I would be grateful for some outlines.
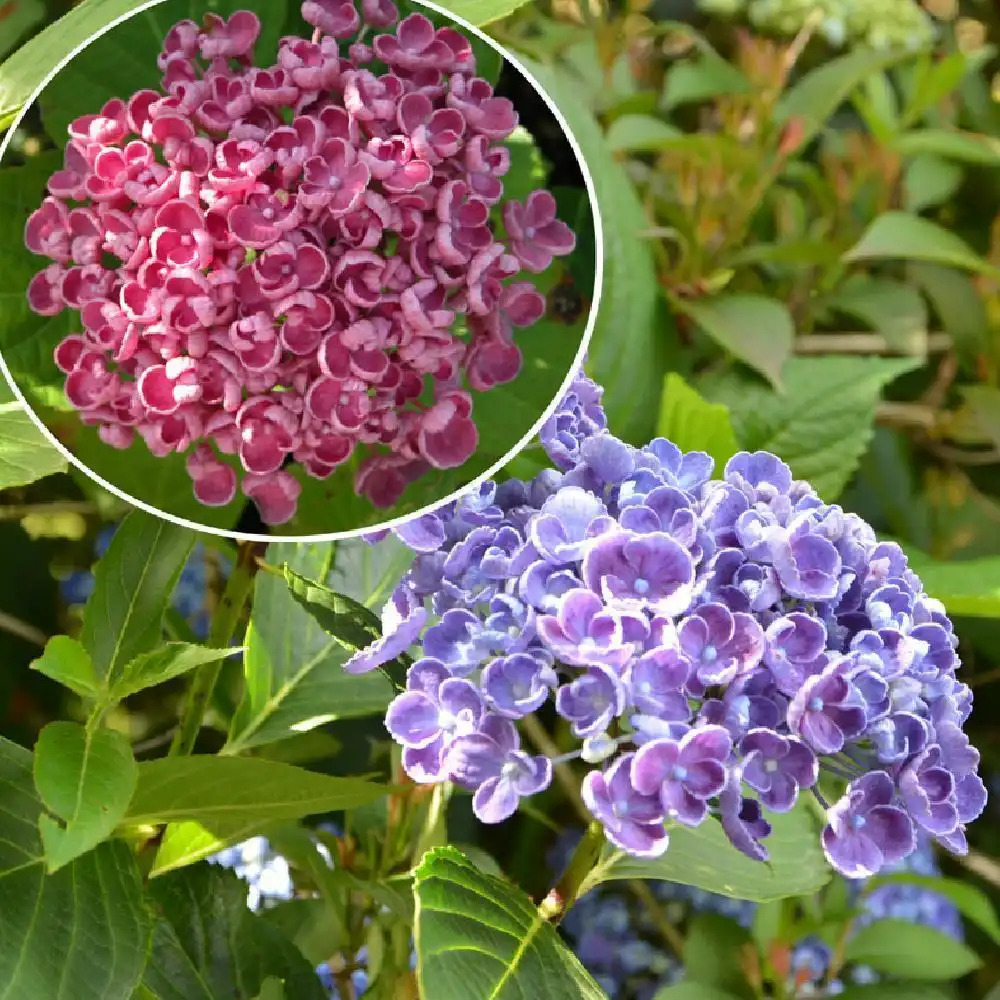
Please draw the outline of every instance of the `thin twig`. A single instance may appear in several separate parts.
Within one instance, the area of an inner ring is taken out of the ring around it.
[[[939,442],[929,441],[925,444],[931,452],[943,460],[960,465],[973,466],[982,466],[1000,463],[1000,449],[994,449],[974,451],[953,447]]]
[[[794,343],[794,352],[801,355],[832,354],[851,354],[872,355],[895,354],[903,353],[891,346],[885,338],[878,334],[862,332],[845,332],[814,334],[797,338]],[[926,334],[925,346],[928,353],[944,353],[952,349],[953,341],[949,334],[942,332],[935,332]]]
[[[643,906],[667,945],[678,958],[682,955],[684,943],[682,937],[666,918],[658,901],[643,881],[634,879],[627,882],[630,890]],[[578,781],[572,769],[566,761],[554,764],[554,776],[564,790],[579,816],[588,827],[594,820],[582,797]],[[560,757],[560,749],[535,716],[529,715],[519,720],[530,741],[540,752],[553,759]]]
[[[83,515],[96,514],[97,510],[94,504],[88,501],[71,501],[65,500],[31,504],[15,504],[0,506],[0,520],[21,520],[28,516],[39,515],[50,515],[70,513],[77,513]]]
[[[233,638],[245,605],[251,593],[263,546],[256,542],[244,542],[240,544],[236,562],[225,589],[213,616],[208,638],[208,646],[219,649],[227,647]],[[191,754],[223,666],[223,659],[198,667],[193,676],[179,725],[169,750],[170,757]]]
[[[4,611],[0,611],[0,629],[43,649],[48,641],[48,636],[40,629]]]
[[[919,403],[908,403],[885,401],[879,403],[876,409],[876,421],[890,426],[915,427],[927,431],[931,431],[937,426],[938,420],[937,412]]]

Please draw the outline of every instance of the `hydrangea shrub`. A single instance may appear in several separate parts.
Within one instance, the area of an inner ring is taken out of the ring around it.
[[[301,5],[312,37],[283,37],[275,66],[257,67],[252,56],[262,25],[252,11],[177,23],[167,34],[159,58],[160,90],[144,89],[71,122],[64,167],[49,178],[47,197],[25,226],[27,248],[53,261],[28,286],[28,303],[43,317],[76,311],[81,330],[64,338],[54,353],[69,402],[106,445],[124,449],[140,438],[157,457],[183,453],[196,498],[204,505],[224,506],[242,489],[269,525],[293,518],[302,486],[289,464],[322,481],[358,454],[353,489],[377,508],[393,507],[409,483],[435,470],[459,468],[474,454],[479,438],[471,395],[513,382],[524,362],[513,331],[536,323],[545,313],[545,298],[530,279],[575,247],[575,234],[556,215],[556,199],[546,190],[533,190],[523,202],[503,197],[509,138],[519,121],[514,106],[477,75],[474,48],[459,29],[436,26],[420,12],[400,19],[392,1],[319,0]]]
[[[849,878],[870,877],[910,856],[923,833],[957,854],[967,851],[965,828],[985,807],[986,789],[977,772],[979,755],[961,728],[973,707],[971,691],[958,677],[957,642],[944,607],[926,594],[898,544],[878,541],[866,522],[822,500],[774,454],[740,452],[715,479],[707,453],[684,453],[664,438],[634,449],[606,430],[598,386],[582,375],[540,434],[553,466],[529,482],[486,483],[472,495],[393,530],[417,553],[385,611],[385,637],[347,662],[348,671],[369,671],[416,643],[420,653],[386,715],[386,727],[402,749],[402,766],[416,783],[452,782],[472,792],[472,810],[483,823],[500,823],[552,782],[553,766],[577,759],[591,766],[582,780],[581,797],[613,846],[635,857],[657,858],[669,849],[671,826],[697,827],[715,814],[735,848],[764,862],[771,826],[764,811],[787,813],[802,796],[814,796],[826,816],[821,845],[831,866]],[[555,760],[522,744],[519,722],[549,705],[568,724],[579,748]]]

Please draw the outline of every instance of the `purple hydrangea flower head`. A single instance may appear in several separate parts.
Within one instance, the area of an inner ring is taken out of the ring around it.
[[[818,776],[818,763],[814,754],[803,742],[793,737],[782,735],[768,729],[753,729],[741,740],[740,749],[744,762],[742,775],[745,783],[757,792],[763,805],[777,812],[786,812],[794,806],[800,788],[808,788],[815,784]]]
[[[634,754],[620,755],[606,772],[592,771],[584,779],[581,790],[584,801],[593,815],[603,823],[608,840],[626,852],[641,857],[656,857],[662,855],[668,847],[669,839],[663,824],[664,814],[659,794],[642,794],[634,787],[631,775]]]
[[[663,438],[637,449],[615,439],[599,409],[600,390],[581,376],[547,426],[546,445],[558,467],[527,481],[484,484],[466,498],[395,530],[417,553],[395,592],[382,641],[358,659],[367,666],[410,646],[418,629],[426,682],[411,681],[389,710],[392,734],[404,747],[404,765],[416,781],[446,781],[449,748],[457,742],[455,777],[473,792],[476,814],[487,822],[502,819],[545,778],[543,763],[518,749],[518,725],[550,703],[578,744],[557,759],[588,769],[582,783],[583,800],[617,848],[643,857],[667,850],[669,825],[719,821],[731,844],[751,858],[767,859],[768,815],[793,809],[808,790],[828,812],[821,843],[832,866],[851,877],[869,876],[911,854],[918,829],[952,852],[966,851],[966,828],[984,809],[986,789],[977,772],[979,756],[962,730],[972,706],[970,688],[958,680],[957,640],[941,605],[926,595],[898,545],[878,542],[865,522],[823,501],[773,454],[741,452],[714,481],[709,456],[685,454]],[[421,623],[414,612],[426,606],[439,620]],[[461,693],[465,715],[449,705]]]
[[[475,789],[473,809],[478,818],[487,823],[501,822],[514,813],[521,797],[533,795],[549,786],[552,776],[552,761],[546,757],[533,757],[520,750],[516,729],[510,721],[494,716],[485,721],[480,731],[457,737],[447,751],[443,766],[449,777],[459,785]]]
[[[914,827],[909,815],[896,801],[896,791],[892,778],[885,771],[872,771],[852,783],[844,797],[828,811],[828,826],[823,830],[822,841],[827,858],[836,870],[850,878],[862,878],[874,875],[886,865],[898,862],[916,848]]]
[[[392,507],[410,483],[432,470],[462,467],[479,445],[472,396],[516,379],[524,361],[513,330],[534,325],[545,313],[545,298],[520,272],[538,273],[575,248],[575,235],[556,215],[556,200],[547,190],[530,191],[523,203],[503,196],[517,111],[477,71],[475,51],[461,32],[416,13],[402,19],[389,0],[305,0],[300,12],[313,37],[284,36],[273,67],[253,64],[261,20],[249,11],[178,23],[167,33],[158,59],[161,83],[71,122],[64,168],[50,177],[47,196],[25,225],[25,246],[52,262],[28,285],[28,304],[42,316],[75,310],[83,330],[63,339],[54,354],[71,405],[107,446],[125,449],[140,438],[157,457],[184,452],[196,499],[209,506],[226,505],[242,490],[269,524],[285,523],[296,514],[303,476],[324,480],[355,456],[354,490],[376,507]],[[583,392],[581,421],[596,409]],[[414,529],[418,547],[434,539]]]
[[[695,826],[703,821],[708,812],[707,801],[717,796],[725,786],[727,777],[726,762],[732,749],[732,739],[723,727],[705,726],[690,731],[679,740],[659,739],[644,744],[636,753],[632,768],[632,779],[637,791],[645,795],[659,794],[665,815],[686,825]]]

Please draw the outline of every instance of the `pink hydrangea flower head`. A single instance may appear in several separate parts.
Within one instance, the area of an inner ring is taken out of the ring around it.
[[[400,18],[393,0],[305,0],[301,12],[313,35],[281,39],[275,65],[254,65],[262,21],[248,11],[178,23],[167,32],[157,63],[162,75],[160,89],[144,89],[71,122],[63,167],[49,178],[47,195],[25,224],[24,245],[49,261],[27,287],[28,305],[43,317],[73,309],[79,321],[53,352],[69,402],[109,447],[128,448],[137,437],[157,456],[183,454],[196,499],[207,506],[225,506],[241,493],[255,503],[265,524],[281,525],[295,516],[304,476],[323,480],[340,467],[352,467],[354,490],[380,510],[397,504],[409,484],[436,469],[459,468],[473,455],[479,441],[472,396],[516,379],[524,361],[513,332],[544,315],[545,297],[517,273],[542,271],[576,242],[547,191],[534,192],[524,204],[503,201],[510,155],[504,143],[518,123],[514,106],[477,75],[474,48],[458,29],[438,27],[422,13]]]

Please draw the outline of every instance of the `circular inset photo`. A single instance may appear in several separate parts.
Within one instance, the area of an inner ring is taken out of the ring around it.
[[[386,0],[313,0],[285,7],[262,0],[166,0],[143,9],[93,39],[53,74],[25,111],[43,128],[49,147],[3,157],[0,180],[23,233],[0,290],[23,301],[0,328],[0,350],[6,375],[37,420],[77,466],[124,499],[193,526],[240,535],[333,536],[374,529],[448,500],[506,463],[551,412],[582,359],[600,289],[601,242],[590,177],[560,115],[539,87],[486,37],[432,7]]]

